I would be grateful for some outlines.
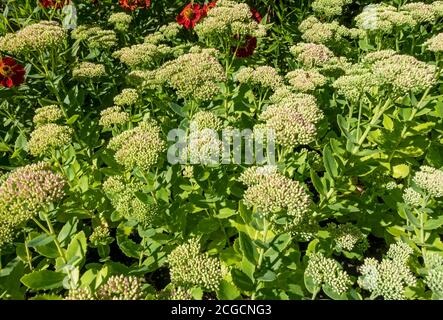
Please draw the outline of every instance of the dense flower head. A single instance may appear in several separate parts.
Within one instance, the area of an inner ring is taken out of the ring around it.
[[[222,148],[222,142],[219,138],[217,132],[213,129],[208,128],[198,129],[194,126],[190,128],[193,129],[189,134],[187,148],[184,150],[186,151],[183,155],[188,159],[191,164],[215,165],[219,163],[220,156]]]
[[[210,257],[205,253],[201,253],[201,245],[197,239],[193,238],[188,241],[188,242],[178,246],[168,255],[168,260],[170,271],[171,282],[179,286],[185,287],[199,286],[208,291],[216,291],[218,288],[222,279],[222,274],[220,262],[217,258]]]
[[[430,288],[432,292],[440,296],[443,296],[443,256],[433,252],[428,252],[425,256],[425,265],[427,269],[427,273],[424,281],[429,288]]]
[[[33,123],[37,125],[37,126],[49,123],[53,123],[59,120],[59,119],[63,118],[63,113],[59,106],[55,105],[49,105],[37,109],[35,110],[35,114],[33,118]]]
[[[0,222],[0,251],[3,246],[4,246],[10,243],[14,240],[14,229],[9,221],[3,219],[2,213],[0,212]]]
[[[384,60],[396,55],[398,53],[394,50],[390,49],[384,49],[386,50],[382,50],[371,52],[362,57],[362,63],[365,65],[371,65],[378,61]]]
[[[402,196],[405,203],[412,207],[418,207],[422,205],[423,199],[421,194],[412,188],[410,187],[405,189]]]
[[[268,66],[260,66],[255,68],[247,67],[242,68],[237,72],[236,77],[236,81],[254,86],[262,87],[262,88],[274,90],[279,87],[283,84],[283,78],[280,76],[275,68]]]
[[[104,65],[102,64],[95,63],[89,62],[80,62],[79,64],[75,66],[72,72],[72,76],[75,78],[82,79],[95,79],[106,76],[106,70]]]
[[[129,26],[132,21],[132,16],[123,12],[117,12],[119,13],[114,13],[109,17],[108,22],[114,25],[115,30],[122,31],[127,31],[129,28]]]
[[[117,136],[113,137],[109,143],[108,147],[115,152],[115,161],[128,169],[133,169],[134,167],[138,167],[144,170],[148,170],[158,162],[161,154],[165,148],[165,143],[160,135],[160,129],[156,124],[151,121],[146,121],[141,123],[135,128],[125,131]]]
[[[429,166],[424,165],[420,167],[420,171],[416,172],[413,178],[414,183],[419,187],[431,195],[435,197],[443,197],[443,171]]]
[[[401,95],[409,92],[418,93],[423,91],[428,88],[432,87],[436,83],[435,74],[435,66],[426,63],[418,60],[412,56],[398,54],[382,60],[376,61],[372,68],[373,75],[380,85],[391,86],[393,91],[397,94]]]
[[[118,40],[115,31],[111,30],[105,30],[99,27],[95,26],[81,25],[74,29],[71,34],[72,38],[81,41],[85,41],[89,48],[109,49],[117,45]]]
[[[216,130],[220,130],[222,127],[222,121],[217,115],[210,111],[200,111],[195,114],[194,114],[190,123],[190,126],[191,130],[201,130],[207,128],[213,129]]]
[[[121,107],[126,106],[130,106],[135,105],[139,97],[139,95],[136,89],[126,88],[127,89],[123,89],[121,93],[114,97],[114,104]]]
[[[314,0],[311,5],[312,9],[315,13],[317,15],[321,17],[325,17],[328,18],[341,15],[343,11],[343,7],[348,4],[351,4],[353,0]]]
[[[434,36],[425,42],[424,45],[426,48],[428,50],[432,52],[443,52],[443,32]]]
[[[334,56],[333,52],[325,46],[321,44],[307,43],[300,43],[295,45],[290,48],[290,52],[294,55],[299,63],[303,66],[309,68],[321,66],[328,63]]]
[[[420,24],[425,23],[434,23],[437,18],[436,12],[434,11],[434,7],[430,4],[426,4],[422,2],[415,2],[411,3],[408,3],[400,7],[401,11],[405,11],[410,13],[412,17],[416,22]]]
[[[217,84],[226,80],[224,69],[216,58],[204,50],[200,53],[191,53],[185,54],[171,61],[165,63],[157,72],[157,79],[162,82],[166,83],[176,91],[177,95],[183,98],[191,98],[204,101],[209,100],[220,92],[220,88]]]
[[[94,296],[90,288],[88,287],[80,287],[82,288],[70,289],[64,300],[95,300]]]
[[[361,72],[354,74],[347,74],[340,77],[333,82],[332,86],[336,89],[338,94],[343,95],[347,99],[354,102],[359,100],[363,95],[366,92],[374,85],[374,79],[370,71],[366,69],[366,72]]]
[[[203,14],[202,9],[199,4],[190,2],[192,3],[187,4],[184,8],[176,18],[178,24],[184,26],[185,29],[189,29],[194,28],[197,22],[202,18]]]
[[[293,109],[300,113],[304,118],[306,120],[315,124],[324,118],[324,114],[322,110],[318,107],[317,100],[313,95],[302,93],[294,93],[286,87],[282,86],[277,89],[274,94],[270,97],[270,101],[276,105],[283,106]]]
[[[258,21],[256,12],[252,11],[246,3],[239,3],[229,0],[219,0],[214,7],[209,10],[206,17],[195,26],[195,30],[200,39],[208,39],[214,42],[218,42],[219,39],[228,37],[234,39],[245,39],[245,37],[262,37],[266,35],[266,28]]]
[[[106,129],[112,128],[114,126],[118,125],[122,125],[126,123],[130,120],[129,114],[122,110],[121,107],[117,106],[113,106],[101,111],[100,116],[99,125],[103,126]]]
[[[170,299],[173,300],[192,300],[192,293],[190,289],[188,289],[178,286],[171,291]]]
[[[327,226],[327,229],[331,236],[335,245],[335,249],[338,251],[346,250],[347,251],[351,251],[357,248],[365,250],[368,245],[367,239],[360,229],[354,225],[350,223],[341,224],[337,225],[333,223],[329,223]]]
[[[70,127],[56,124],[54,123],[49,123],[39,126],[31,133],[30,138],[28,144],[29,151],[32,155],[36,156],[40,156],[46,154],[55,149],[60,148],[67,145],[71,143],[73,131]]]
[[[330,22],[322,22],[315,17],[314,16],[310,16],[299,25],[299,29],[302,33],[302,39],[309,43],[325,44],[338,45],[345,39],[354,39],[359,38],[364,36],[364,32],[359,29],[350,29],[340,24],[336,21]]]
[[[158,65],[164,58],[172,53],[172,49],[168,46],[163,44],[156,45],[151,43],[145,42],[146,43],[136,44],[129,47],[125,47],[118,50],[113,53],[113,57],[117,58],[123,63],[132,68],[139,67],[145,67],[152,68]]]
[[[0,185],[0,221],[4,221],[10,227],[14,227],[32,218],[41,210],[45,208],[51,203],[61,200],[64,196],[65,180],[61,175],[52,172],[48,164],[40,162],[22,167],[21,167],[10,173],[7,179]]]
[[[9,33],[2,37],[0,37],[0,50],[16,55],[21,55],[33,51],[38,51],[56,48],[60,47],[64,43],[67,36],[66,32],[57,22],[51,21],[41,21],[30,25],[29,25],[20,30],[15,33]]]
[[[240,181],[248,185],[248,189],[244,193],[243,198],[244,202],[247,207],[254,207],[258,213],[272,221],[276,220],[280,216],[289,216],[294,219],[295,224],[304,220],[309,211],[311,200],[309,196],[304,189],[300,182],[292,180],[277,172],[271,167],[266,167],[261,169],[256,167],[251,167],[244,172],[240,177]]]
[[[167,39],[172,39],[176,38],[182,28],[181,26],[173,22],[170,23],[166,25],[164,25],[159,28],[159,32]]]
[[[110,232],[109,228],[107,224],[101,224],[94,228],[93,231],[89,237],[89,241],[93,244],[92,245],[96,246],[99,244],[106,243],[110,238]]]
[[[414,19],[411,13],[407,11],[398,11],[394,6],[389,5],[383,4],[371,4],[361,13],[355,17],[355,21],[358,28],[365,30],[376,30],[380,32],[389,34],[390,33],[397,29],[409,27],[414,27],[417,23]]]
[[[281,103],[268,106],[265,111],[260,114],[260,120],[265,121],[265,127],[273,132],[276,143],[286,147],[294,147],[300,145],[308,144],[314,141],[316,137],[317,131],[316,127],[313,123],[306,119],[300,111],[297,104],[287,103]]]
[[[139,300],[143,299],[142,279],[134,276],[127,276],[122,274],[120,275],[114,275],[108,278],[109,279],[96,290],[96,295],[99,300]]]
[[[358,267],[361,274],[358,280],[359,285],[364,289],[371,291],[374,297],[382,296],[385,300],[401,300],[405,299],[404,291],[406,286],[412,286],[416,284],[416,279],[408,266],[408,259],[412,253],[412,249],[407,244],[399,242],[391,246],[386,257],[380,262],[373,258],[366,258],[362,266]]]
[[[286,78],[294,90],[299,92],[303,92],[312,91],[319,87],[323,86],[326,82],[326,77],[321,74],[317,71],[314,70],[308,71],[302,69],[298,69],[287,73]]]
[[[0,60],[0,85],[4,87],[10,88],[12,87],[21,85],[24,81],[25,76],[26,72],[23,66],[14,59],[10,57],[5,57]]]
[[[133,11],[137,9],[146,9],[150,8],[151,2],[151,0],[119,0],[119,3],[122,8],[125,9]]]
[[[305,270],[305,276],[310,277],[317,288],[320,288],[323,284],[327,285],[334,291],[339,294],[342,294],[346,292],[352,284],[352,282],[348,274],[341,267],[339,263],[335,260],[331,258],[325,257],[322,253],[318,252],[319,253],[314,253],[309,256],[308,264]]]

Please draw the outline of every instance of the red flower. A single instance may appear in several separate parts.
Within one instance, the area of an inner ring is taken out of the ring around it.
[[[132,11],[138,8],[143,9],[147,9],[149,8],[151,4],[151,0],[119,0],[119,3],[122,8],[131,10]]]
[[[258,11],[256,9],[252,8],[250,9],[252,14],[252,15],[254,19],[255,20],[259,23],[261,23],[262,19],[262,17]]]
[[[53,8],[58,9],[62,8],[70,2],[69,0],[39,0],[40,4],[45,8]]]
[[[246,36],[243,44],[242,44],[237,47],[233,47],[231,50],[235,53],[236,57],[242,58],[251,56],[254,52],[256,48],[257,44],[257,38],[255,37],[250,36]]]
[[[203,5],[203,7],[201,11],[201,15],[204,17],[208,15],[207,14],[210,10],[216,6],[216,1],[214,1]]]
[[[24,67],[16,62],[13,58],[8,57],[4,57],[4,58],[0,60],[0,85],[4,87],[10,88],[14,86],[19,86],[24,81],[25,71]]]
[[[182,25],[187,29],[194,28],[196,23],[199,21],[202,16],[202,11],[199,4],[194,4],[190,3],[185,7],[177,17],[176,19],[178,23],[178,24]]]
[[[257,46],[257,38],[249,35],[245,37],[244,43],[243,43],[238,46],[231,49],[232,52],[235,53],[236,57],[242,58],[251,56],[254,52]],[[256,9],[250,8],[253,19],[259,23],[262,21],[262,17]],[[237,35],[236,40],[239,40],[239,37]]]

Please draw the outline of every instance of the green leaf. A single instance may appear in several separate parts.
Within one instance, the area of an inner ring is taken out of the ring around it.
[[[331,149],[327,144],[324,148],[323,153],[324,159],[323,157],[325,168],[326,170],[331,177],[337,177],[338,175],[338,166],[333,156]]]
[[[240,298],[240,291],[234,285],[227,281],[226,280],[222,280],[220,284],[219,288],[216,293],[219,300],[234,300]]]
[[[324,284],[322,287],[323,290],[325,294],[329,297],[334,300],[347,300],[347,298],[346,293],[340,294],[339,294],[335,291],[328,285]]]
[[[214,216],[220,219],[224,219],[232,216],[236,214],[237,213],[236,210],[229,208],[222,208],[217,215]]]
[[[233,282],[240,290],[245,291],[252,291],[254,290],[254,286],[253,282],[245,273],[238,269],[234,268],[231,270],[231,274]]]
[[[72,239],[66,251],[66,257],[69,263],[71,260],[73,265],[76,266],[82,265],[85,259],[87,248],[87,242],[85,234],[82,230]]]
[[[66,275],[64,273],[56,272],[48,270],[43,270],[39,271],[35,271],[22,277],[20,281],[29,288],[36,290],[41,290],[52,289],[62,287],[63,281]]]
[[[404,164],[401,164],[393,166],[393,172],[392,176],[397,179],[404,178],[408,176],[410,171],[410,169],[408,165]]]
[[[427,221],[426,222],[424,225],[424,229],[427,230],[433,230],[438,228],[443,225],[443,215],[436,219],[431,219]]]
[[[258,254],[255,245],[247,234],[243,232],[239,232],[239,238],[240,248],[245,258],[250,262],[254,264],[257,262]]]

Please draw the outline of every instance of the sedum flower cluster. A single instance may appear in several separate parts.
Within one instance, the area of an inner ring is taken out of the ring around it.
[[[340,16],[343,12],[343,7],[346,5],[350,4],[354,1],[352,0],[314,0],[311,5],[312,9],[313,10],[315,14],[321,17],[330,18],[336,16]]]
[[[157,70],[156,75],[159,82],[168,84],[175,90],[178,96],[188,99],[191,98],[204,101],[207,101],[221,92],[218,83],[226,81],[226,77],[223,68],[217,59],[209,51],[203,51],[199,53],[190,53],[182,55],[176,59],[167,62]]]
[[[305,92],[312,91],[319,87],[322,87],[326,82],[326,77],[319,73],[318,71],[314,70],[307,71],[302,69],[298,69],[287,73],[286,78],[291,86],[295,91],[301,92]]]
[[[420,166],[420,171],[416,172],[413,178],[413,182],[420,188],[426,192],[430,195],[434,197],[443,197],[443,171],[429,166]]]
[[[165,143],[160,135],[160,128],[152,121],[144,121],[134,128],[126,131],[112,138],[109,143],[108,147],[115,152],[115,158],[116,162],[122,165],[127,169],[130,170],[137,167],[147,171],[158,162],[162,152],[165,150]]]
[[[345,293],[352,284],[352,282],[348,274],[341,267],[339,263],[335,260],[331,258],[325,257],[322,253],[318,252],[319,253],[314,253],[309,256],[308,264],[305,270],[305,277],[311,278],[313,283],[315,287],[319,288],[323,285],[329,286],[333,291],[339,294]]]
[[[43,125],[49,123],[53,123],[57,121],[62,118],[64,116],[62,111],[59,106],[55,105],[49,105],[37,109],[35,110],[35,114],[33,118],[33,123],[37,126]]]
[[[416,282],[416,278],[412,273],[408,265],[408,261],[413,251],[406,243],[399,242],[391,245],[386,257],[381,262],[373,258],[366,258],[363,265],[359,269],[361,275],[358,279],[358,283],[363,289],[371,291],[374,298],[380,296],[387,300],[401,300],[405,299],[404,291],[406,286],[413,286]]]
[[[424,45],[427,49],[428,50],[432,52],[443,52],[443,33],[439,33],[425,42]]]
[[[94,63],[90,62],[81,62],[76,66],[75,66],[72,72],[72,74],[73,78],[77,78],[82,80],[89,79],[97,79],[106,76],[106,72],[105,67],[103,64]]]
[[[119,275],[115,275],[108,278],[108,280],[97,289],[96,294],[98,300],[142,300],[143,296],[142,279],[134,276]]]
[[[113,57],[118,59],[124,64],[132,68],[144,67],[145,68],[152,68],[156,66],[166,57],[171,54],[173,50],[169,46],[162,44],[158,44],[158,45],[146,42],[145,43],[137,44],[127,47],[122,48],[116,51],[112,55]]]
[[[29,25],[20,30],[15,33],[9,33],[2,37],[0,37],[0,51],[4,51],[14,55],[20,55],[36,51],[52,49],[62,46],[67,37],[67,33],[57,22],[51,21],[40,21],[40,22]]]
[[[248,186],[243,196],[244,203],[248,207],[254,207],[257,213],[268,219],[268,221],[274,222],[282,216],[291,218],[294,225],[304,222],[310,211],[311,199],[304,189],[300,182],[292,180],[277,172],[274,167],[257,167],[253,166],[245,170],[240,177],[240,181]]]
[[[222,279],[222,274],[220,262],[218,259],[209,257],[207,253],[201,253],[201,245],[197,239],[193,238],[188,241],[188,242],[178,246],[168,255],[168,260],[170,271],[171,282],[176,285],[182,287],[187,288],[195,286],[199,286],[208,291],[216,291],[218,288]]]
[[[400,7],[400,11],[404,11],[410,13],[412,17],[418,24],[429,23],[435,23],[437,19],[441,17],[438,11],[436,11],[433,4],[426,4],[422,2],[414,2],[412,3],[408,3]]]
[[[443,257],[437,253],[432,252],[428,252],[425,256],[425,264],[427,271],[424,281],[434,294],[438,295],[439,297],[443,297]]]
[[[109,16],[108,22],[113,25],[115,30],[123,32],[127,31],[129,28],[129,26],[133,19],[132,16],[123,12],[117,12],[119,13],[114,13]]]
[[[222,127],[222,122],[220,118],[212,112],[210,111],[200,111],[195,114],[194,114],[190,123],[190,126],[191,130],[202,130],[206,128],[208,128],[216,130],[220,130]]]
[[[409,187],[405,189],[402,196],[405,203],[410,206],[413,207],[419,207],[421,206],[423,202],[423,198],[421,194],[412,188],[410,187]]]
[[[139,95],[136,89],[132,89],[128,88],[127,89],[123,89],[122,92],[114,97],[114,105],[122,107],[127,106],[131,106],[135,104],[139,98]]]
[[[72,38],[76,40],[85,42],[89,48],[94,48],[103,49],[107,50],[117,45],[118,41],[116,33],[112,30],[105,30],[99,27],[95,26],[82,25],[74,29],[71,34]]]
[[[208,40],[214,43],[219,44],[220,39],[233,38],[241,36],[262,37],[266,35],[266,29],[264,25],[258,23],[253,17],[251,10],[247,4],[229,0],[219,0],[214,7],[209,10],[206,17],[197,24],[194,29],[199,37],[202,39]]]
[[[350,223],[341,224],[337,225],[333,223],[329,223],[327,226],[327,230],[330,234],[335,246],[335,249],[339,252],[344,250],[349,251],[356,249],[360,249],[360,251],[365,251],[368,246],[368,242],[365,236],[359,228]]]
[[[248,84],[251,86],[256,86],[268,89],[274,90],[279,87],[283,85],[283,80],[275,68],[268,66],[260,66],[255,68],[248,67],[242,68],[237,72],[236,77],[236,81],[242,84]]]
[[[96,246],[100,244],[105,244],[112,240],[111,235],[110,237],[110,232],[109,228],[107,224],[101,224],[93,229],[93,231],[89,237],[89,240],[93,246]]]
[[[361,13],[355,17],[356,26],[363,30],[375,30],[382,33],[389,34],[397,30],[404,28],[413,28],[417,23],[410,12],[406,11],[399,11],[393,6],[385,4],[371,4]]]
[[[122,111],[121,107],[117,106],[113,106],[101,111],[100,116],[99,125],[103,126],[105,129],[109,129],[113,127],[113,126],[117,126],[122,125],[128,123],[130,119],[129,114],[123,111]]]
[[[362,59],[362,63],[354,65],[347,70],[345,74],[334,81],[333,87],[337,89],[338,93],[344,95],[347,99],[355,101],[359,99],[365,92],[372,93],[378,93],[378,89],[384,89],[396,96],[401,96],[410,92],[415,93],[419,93],[435,85],[436,81],[435,76],[435,66],[426,63],[418,60],[413,56],[397,54],[392,50],[382,50],[368,54]]]
[[[299,29],[302,34],[302,39],[307,42],[310,43],[338,45],[342,44],[344,40],[349,39],[356,39],[360,38],[364,36],[364,32],[362,30],[354,28],[350,29],[340,24],[336,21],[330,22],[322,22],[315,17],[311,16],[306,19],[299,25]]]
[[[136,193],[143,193],[143,184],[135,182],[129,183],[125,183],[122,178],[117,176],[108,178],[103,184],[103,189],[108,198],[111,200],[111,203],[117,212],[123,215],[126,219],[135,221],[145,228],[151,225],[159,213],[159,207],[154,203],[145,203],[136,196]]]
[[[8,241],[12,240],[14,230],[21,224],[26,222],[36,216],[40,211],[44,209],[52,203],[61,200],[64,196],[65,181],[63,177],[51,171],[49,164],[40,162],[19,168],[11,172],[6,179],[0,184],[0,243],[4,243]]]
[[[320,67],[326,65],[332,61],[335,56],[331,50],[323,44],[305,43],[299,43],[290,48],[290,52],[294,55],[296,59],[302,66],[307,68]]]
[[[309,109],[317,109],[311,104],[312,100],[308,97],[305,102],[303,97],[293,101],[287,99],[275,104],[268,106],[259,116],[260,120],[265,121],[265,128],[273,132],[276,143],[283,146],[292,148],[299,145],[308,144],[314,141],[317,133],[316,125],[303,115],[307,114]],[[316,113],[311,115],[316,118]]]
[[[83,288],[70,289],[67,296],[63,299],[66,300],[95,300],[95,298],[91,291],[89,287],[81,287]]]
[[[197,129],[194,121],[191,128],[192,130],[189,135],[187,147],[183,155],[188,159],[191,164],[216,165],[219,163],[220,156],[222,147],[222,142],[219,138],[217,133],[214,129],[210,128]]]
[[[71,143],[73,131],[70,127],[56,124],[54,123],[49,123],[42,125],[38,126],[31,134],[28,143],[29,152],[35,156],[40,156],[46,154],[55,149],[60,148],[67,145]]]

